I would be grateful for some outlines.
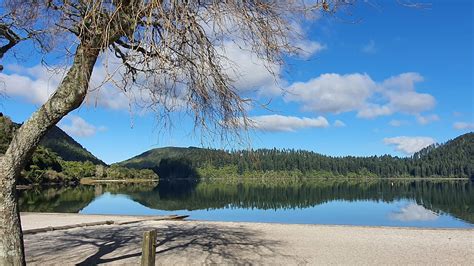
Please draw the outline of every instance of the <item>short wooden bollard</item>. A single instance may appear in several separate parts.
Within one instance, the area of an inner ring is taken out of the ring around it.
[[[142,251],[141,264],[143,266],[154,266],[155,264],[156,246],[156,242],[157,234],[155,230],[150,231],[144,232],[143,237]]]

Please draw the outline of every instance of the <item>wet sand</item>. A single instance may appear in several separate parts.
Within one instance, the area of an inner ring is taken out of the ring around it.
[[[433,229],[344,226],[219,222],[195,221],[143,221],[143,217],[117,216],[94,216],[75,214],[29,214],[22,213],[23,228],[36,229],[54,221],[62,225],[83,223],[89,221],[117,221],[127,219],[141,219],[140,223],[116,224],[83,227],[25,235],[25,247],[28,265],[91,265],[103,263],[117,265],[136,265],[140,263],[142,233],[147,230],[157,230],[157,249],[156,261],[158,265],[249,264],[280,265],[311,264],[360,264],[368,265],[395,264],[399,265],[414,264],[472,265],[474,258],[474,229]]]

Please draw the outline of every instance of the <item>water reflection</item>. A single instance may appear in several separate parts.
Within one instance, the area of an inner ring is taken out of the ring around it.
[[[390,213],[390,217],[391,219],[405,222],[406,221],[431,221],[435,220],[439,218],[439,215],[435,213],[434,212],[414,203],[411,203],[401,208],[399,211]]]
[[[467,181],[388,181],[372,180],[367,181],[347,180],[259,180],[198,182],[169,181],[163,180],[158,186],[141,184],[113,184],[90,186],[82,186],[74,188],[54,188],[20,191],[20,207],[22,211],[61,212],[109,213],[132,214],[157,214],[178,213],[189,214],[195,219],[243,221],[259,221],[301,223],[316,223],[413,226],[438,226],[455,227],[472,226],[474,222],[474,184]]]

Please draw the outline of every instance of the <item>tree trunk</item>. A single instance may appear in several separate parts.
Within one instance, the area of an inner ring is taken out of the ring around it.
[[[71,67],[55,92],[44,105],[31,116],[15,133],[11,142],[4,156],[0,157],[0,265],[25,265],[25,260],[20,220],[15,187],[17,178],[34,151],[41,139],[51,127],[71,111],[79,107],[84,100],[86,95],[91,74],[99,53],[99,49],[87,48],[95,46],[82,43],[78,46],[73,63]]]
[[[16,179],[8,177],[14,176],[9,167],[7,166],[12,164],[7,162],[7,158],[3,157],[0,160],[0,257],[0,265],[25,265],[22,234],[20,224],[20,220],[16,196],[16,191],[15,189]]]

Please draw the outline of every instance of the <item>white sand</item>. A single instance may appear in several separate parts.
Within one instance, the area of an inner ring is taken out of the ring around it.
[[[158,233],[157,260],[158,265],[219,264],[255,264],[278,265],[313,264],[360,264],[368,265],[395,264],[399,265],[416,264],[472,265],[474,258],[474,230],[452,229],[427,229],[380,227],[337,226],[252,223],[179,221],[148,221],[127,225],[108,225],[87,227],[25,235],[27,262],[32,265],[68,265],[77,264],[88,265],[100,263],[135,265],[140,263],[140,250],[142,234],[145,230],[156,229]],[[38,219],[46,219],[56,221],[70,219],[71,223],[79,223],[92,219],[89,215],[37,214],[22,214],[22,220],[25,226],[39,225]],[[105,220],[124,219],[123,216],[108,216]]]

